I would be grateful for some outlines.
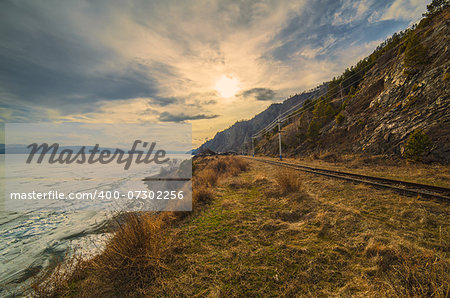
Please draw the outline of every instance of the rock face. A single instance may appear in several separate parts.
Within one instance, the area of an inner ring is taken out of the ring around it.
[[[419,128],[429,136],[432,142],[431,151],[424,157],[424,161],[438,161],[444,163],[450,163],[450,58],[449,39],[450,7],[418,27],[412,32],[418,37],[418,43],[426,49],[423,63],[413,71],[406,71],[405,56],[406,36],[388,50],[376,58],[372,67],[365,74],[354,96],[346,95],[328,99],[336,111],[340,111],[341,119],[338,124],[335,118],[320,128],[318,139],[313,142],[306,137],[306,130],[313,116],[311,110],[306,109],[301,115],[284,124],[282,140],[283,152],[288,155],[301,155],[320,150],[325,150],[337,153],[364,153],[370,155],[380,154],[401,156],[406,141],[411,133]],[[204,145],[210,146],[215,150],[221,151],[239,147],[246,137],[261,129],[278,115],[280,105],[273,105],[250,121],[237,123],[228,130],[218,133],[215,138]],[[274,156],[278,155],[278,138],[276,134],[257,140],[257,152]]]
[[[427,63],[413,74],[405,75],[404,54],[399,51],[401,44],[382,55],[366,75],[356,96],[350,100],[344,111],[345,121],[339,125],[334,122],[331,127],[325,127],[322,132],[322,144],[325,149],[336,149],[340,151],[363,152],[370,154],[388,154],[401,155],[404,144],[409,136],[415,129],[419,128],[426,132],[432,140],[433,146],[426,159],[448,163],[450,159],[450,99],[449,80],[450,55],[449,51],[450,39],[449,24],[450,9],[442,13],[443,18],[434,18],[433,22],[424,28],[417,28],[415,33],[420,36],[421,44],[427,48]],[[348,139],[348,141],[334,147],[331,143],[337,138]]]

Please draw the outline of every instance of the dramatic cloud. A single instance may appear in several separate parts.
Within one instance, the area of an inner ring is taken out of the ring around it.
[[[163,122],[182,122],[188,120],[189,120],[210,119],[218,117],[218,115],[206,115],[202,114],[194,115],[187,115],[183,113],[175,115],[167,112],[164,112],[160,114],[159,120]]]
[[[392,4],[384,13],[381,17],[381,20],[391,20],[393,19],[409,21],[416,21],[421,18],[421,16],[424,11],[425,4],[432,1],[412,0],[395,0]]]
[[[275,97],[275,93],[273,90],[266,88],[252,88],[254,89],[247,90],[243,92],[242,92],[241,96],[246,97],[253,97],[257,100],[262,101],[270,101],[274,99]]]
[[[342,0],[295,1],[283,0],[255,1],[152,0],[112,1],[101,0],[59,1],[5,0],[0,3],[0,116],[3,121],[16,122],[49,121],[112,122],[174,122],[187,121],[193,125],[194,146],[236,121],[249,118],[264,109],[274,101],[281,101],[291,94],[299,93],[330,79],[371,52],[384,39],[415,21],[425,9],[427,0],[356,1]],[[215,87],[217,81],[223,76],[235,78],[238,87],[237,96],[226,98],[222,97]]]

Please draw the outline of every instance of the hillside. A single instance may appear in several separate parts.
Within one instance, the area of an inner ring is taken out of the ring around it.
[[[251,136],[258,131],[262,129],[275,119],[279,114],[284,112],[295,106],[303,103],[306,99],[323,95],[326,91],[326,83],[314,89],[304,93],[295,95],[287,99],[282,103],[275,103],[270,105],[267,109],[253,117],[252,119],[237,122],[230,127],[216,134],[214,138],[206,142],[197,149],[193,153],[204,151],[207,147],[211,150],[220,152],[229,151],[241,152],[244,142],[251,140]]]
[[[450,162],[450,142],[449,53],[449,24],[450,8],[444,10],[425,18],[416,26],[394,35],[383,43],[368,57],[346,71],[340,76],[327,83],[327,92],[322,96],[306,102],[303,108],[294,113],[283,125],[282,145],[284,153],[289,156],[298,156],[320,151],[330,151],[338,153],[354,153],[359,154],[404,156],[409,149],[407,142],[411,135],[418,136],[423,144],[418,144],[420,150],[411,149],[419,156],[413,156],[415,160]],[[219,133],[210,141],[201,146],[219,151],[239,148],[246,135],[249,144],[251,134],[261,129],[264,124],[273,120],[277,112],[273,106],[249,121],[236,123],[229,129]],[[278,154],[278,135],[272,131],[256,141],[256,153],[275,156]],[[264,119],[258,127],[251,121],[264,114]],[[234,134],[238,127],[239,134]]]

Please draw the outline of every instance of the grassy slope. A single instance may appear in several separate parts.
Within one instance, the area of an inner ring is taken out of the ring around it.
[[[296,177],[303,182],[304,190],[284,195],[275,180],[280,173],[272,166],[252,162],[252,170],[237,177],[225,179],[216,190],[216,197],[210,205],[191,220],[169,232],[171,257],[168,269],[158,282],[146,289],[146,293],[168,295],[294,295],[332,295],[336,294],[377,295],[433,294],[448,294],[450,278],[448,252],[450,240],[449,227],[449,206],[434,202],[402,197],[392,193],[304,174],[291,173],[291,177]]]
[[[35,286],[35,295],[58,297],[62,296],[103,297],[130,296],[316,296],[345,295],[368,296],[448,296],[450,289],[450,261],[448,257],[450,241],[450,205],[400,196],[390,192],[298,172],[282,170],[274,166],[252,161],[249,170],[242,172],[247,167],[244,162],[230,158],[197,159],[194,165],[194,211],[190,213],[165,213],[158,215],[131,216],[107,243],[105,251],[91,260],[79,263],[69,263],[69,274],[63,267],[45,280],[38,280]]]

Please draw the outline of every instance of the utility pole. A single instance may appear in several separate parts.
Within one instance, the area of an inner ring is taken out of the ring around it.
[[[252,155],[254,158],[255,154],[254,143],[254,139],[253,135],[251,139],[252,143]]]
[[[281,161],[282,159],[282,153],[281,149],[282,151],[281,144],[281,122],[279,117],[278,119],[278,128],[279,144],[279,157]]]
[[[247,137],[245,136],[243,144],[243,151],[244,155],[248,155],[247,147],[246,140],[247,142]]]

